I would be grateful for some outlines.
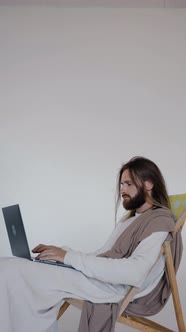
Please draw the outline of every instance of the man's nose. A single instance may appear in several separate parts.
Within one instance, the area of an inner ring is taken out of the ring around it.
[[[123,185],[121,189],[121,195],[128,193],[127,192],[126,186]]]

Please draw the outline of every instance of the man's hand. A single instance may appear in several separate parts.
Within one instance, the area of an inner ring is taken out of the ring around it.
[[[66,251],[58,247],[50,245],[39,244],[39,245],[35,247],[32,251],[34,253],[39,253],[39,255],[34,259],[45,260],[51,260],[60,262],[64,263],[64,259],[66,252]]]

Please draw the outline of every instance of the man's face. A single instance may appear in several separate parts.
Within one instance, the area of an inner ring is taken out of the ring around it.
[[[135,210],[141,207],[146,201],[145,196],[145,192],[143,188],[140,190],[137,189],[130,176],[128,170],[125,170],[122,175],[121,180],[121,186],[120,193],[123,199],[123,205],[126,210]]]

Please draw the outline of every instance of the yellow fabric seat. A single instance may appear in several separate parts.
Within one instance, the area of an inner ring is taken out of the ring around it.
[[[171,209],[175,215],[177,220],[178,220],[180,216],[181,216],[184,210],[186,210],[186,194],[179,194],[177,195],[170,195],[169,197],[171,208]]]

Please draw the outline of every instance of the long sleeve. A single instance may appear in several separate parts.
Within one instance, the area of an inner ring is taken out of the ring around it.
[[[116,259],[100,257],[97,257],[93,255],[85,254],[84,253],[71,250],[66,254],[65,259],[65,263],[71,265],[78,270],[79,270],[87,276],[91,278],[94,278],[104,282],[115,284],[124,284],[133,286],[140,287],[143,281],[149,270],[157,258],[159,254],[162,244],[167,236],[167,232],[155,232],[142,241],[135,250],[132,255],[128,258]]]

